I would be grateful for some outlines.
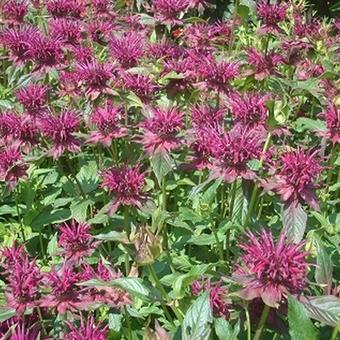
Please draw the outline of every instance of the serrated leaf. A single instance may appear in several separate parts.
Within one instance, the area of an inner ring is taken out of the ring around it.
[[[173,161],[169,154],[165,153],[156,153],[152,158],[151,162],[152,164],[152,168],[157,178],[159,184],[161,184],[163,177],[167,175],[168,173],[172,171],[173,165]]]
[[[234,327],[226,320],[223,318],[217,318],[215,321],[215,330],[216,334],[220,340],[226,340],[224,339],[233,340],[237,340],[238,335],[240,331],[240,320],[236,323]]]
[[[72,214],[72,218],[76,219],[78,221],[86,221],[88,208],[93,202],[92,200],[88,199],[84,200],[74,200],[70,206],[70,209]]]
[[[282,220],[284,229],[287,234],[287,240],[291,242],[297,243],[301,241],[303,237],[305,231],[307,219],[307,215],[300,203],[293,202],[293,203],[283,205],[282,214]]]
[[[308,315],[307,311],[304,305],[291,296],[288,296],[288,311],[289,333],[292,340],[317,340],[318,336],[317,331],[310,319]]]
[[[237,183],[235,196],[233,210],[231,218],[234,223],[242,224],[248,210],[248,202],[246,196],[243,191],[242,184],[239,180]]]
[[[210,205],[215,198],[217,193],[217,189],[218,189],[222,182],[222,179],[218,179],[210,186],[208,188],[203,194],[202,197],[202,202],[205,204]]]
[[[186,314],[183,322],[182,331],[182,340],[195,340],[208,339],[211,332],[211,324],[213,320],[212,313],[210,305],[209,296],[207,292],[205,292],[197,298],[194,302],[189,308]]]
[[[328,295],[324,296],[306,297],[302,301],[302,302],[309,314],[312,318],[330,326],[334,327],[340,323],[340,298],[332,295]]]

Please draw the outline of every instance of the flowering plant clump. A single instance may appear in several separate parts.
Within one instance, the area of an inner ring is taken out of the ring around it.
[[[339,254],[340,212],[340,96],[339,92],[340,54],[340,20],[332,18],[339,12],[339,5],[325,5],[320,16],[307,0],[234,1],[206,0],[3,0],[0,4],[0,194],[0,339],[67,339],[71,340],[194,339],[211,340],[242,339],[337,339],[340,333]]]

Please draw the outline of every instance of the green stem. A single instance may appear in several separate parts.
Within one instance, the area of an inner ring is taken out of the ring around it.
[[[20,230],[23,240],[23,242],[26,242],[25,231],[24,233],[24,228],[21,215],[20,212],[18,199],[19,193],[19,189],[17,186],[16,190],[15,201],[17,213],[20,226]]]
[[[128,332],[128,339],[132,340],[133,339],[131,325],[130,318],[128,313],[127,308],[128,307],[124,306],[124,315],[126,320]]]
[[[38,315],[42,330],[43,335],[46,336],[48,335],[46,328],[44,324],[44,319],[43,319],[40,307],[37,307],[37,311]]]
[[[229,47],[229,51],[231,51],[233,47],[234,39],[234,32],[237,16],[239,1],[240,0],[234,0],[234,5],[233,18],[231,30],[230,42]]]
[[[253,340],[260,340],[261,336],[267,320],[269,314],[270,308],[269,306],[265,304],[264,307],[259,324],[257,329]]]
[[[336,340],[337,338],[338,333],[339,329],[340,326],[338,325],[336,325],[333,330],[331,338],[331,340]]]
[[[150,274],[152,277],[155,284],[157,288],[160,292],[164,300],[168,303],[179,321],[182,322],[183,320],[183,316],[179,309],[177,309],[177,307],[175,305],[171,304],[171,300],[169,296],[165,290],[163,286],[159,280],[157,275],[152,266],[153,265],[148,265],[148,269]],[[171,321],[171,316],[170,319]]]
[[[124,209],[124,229],[126,233],[128,239],[130,239],[130,235],[129,220],[129,211],[127,206],[125,206]],[[130,272],[129,255],[130,254],[125,254],[125,266],[126,276],[128,276]]]
[[[213,234],[216,242],[219,254],[220,260],[223,261],[224,261],[223,251],[223,247],[218,238],[218,236],[216,228],[214,223],[212,223],[211,228]]]
[[[245,310],[246,317],[247,327],[247,340],[251,340],[251,322],[249,312],[247,308]]]

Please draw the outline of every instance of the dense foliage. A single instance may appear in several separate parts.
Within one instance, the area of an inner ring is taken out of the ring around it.
[[[256,339],[337,339],[340,323],[339,251],[340,215],[340,103],[339,90],[340,20],[312,18],[303,0],[263,1],[239,0],[228,6],[207,0],[116,0],[3,0],[1,4],[0,163],[1,196],[0,217],[0,281],[1,285],[0,332],[1,339],[85,339],[90,340],[113,339]],[[224,13],[219,21],[215,15],[220,9]]]

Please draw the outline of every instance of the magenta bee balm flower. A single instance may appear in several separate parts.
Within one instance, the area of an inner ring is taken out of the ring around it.
[[[55,39],[61,40],[64,46],[65,45],[75,46],[79,45],[81,37],[81,29],[80,22],[75,20],[68,19],[62,18],[58,18],[53,20],[49,24],[49,31],[51,36]]]
[[[87,322],[85,323],[83,318],[81,319],[81,323],[80,327],[76,327],[76,326],[69,323],[67,323],[70,329],[70,330],[67,335],[66,334],[65,340],[81,340],[85,339],[90,340],[107,340],[108,326],[102,327],[99,325],[97,326],[95,325],[93,315],[89,316]]]
[[[260,29],[264,32],[276,33],[281,31],[278,25],[280,22],[284,21],[288,7],[285,3],[279,4],[271,4],[265,0],[261,0],[257,5],[257,15],[259,19],[263,22],[263,26]]]
[[[145,194],[143,194],[142,189],[145,183],[145,175],[140,172],[140,168],[138,165],[130,167],[126,165],[122,166],[124,167],[116,168],[114,167],[104,170],[101,175],[102,179],[102,187],[107,189],[109,193],[114,195],[114,198],[109,208],[109,214],[113,215],[121,205],[124,206],[141,207],[146,198]]]
[[[19,102],[23,105],[25,110],[27,114],[34,116],[42,112],[47,101],[47,93],[48,89],[45,85],[35,84],[31,84],[25,87],[24,87],[17,91],[16,96]]]
[[[47,137],[52,141],[52,147],[48,154],[55,159],[60,157],[64,152],[68,151],[73,153],[80,151],[80,142],[72,135],[79,130],[80,123],[79,119],[77,115],[74,111],[62,111],[59,116],[55,116],[47,114],[43,116],[39,119],[39,124],[41,128],[43,135]]]
[[[326,122],[327,131],[322,134],[326,137],[334,144],[340,143],[340,107],[335,104],[331,103],[329,103],[327,108],[323,113],[324,118]]]
[[[281,234],[278,242],[275,246],[273,239],[272,234],[263,230],[261,234],[255,235],[249,231],[247,235],[249,242],[239,245],[243,252],[241,259],[241,264],[234,274],[234,279],[246,287],[237,293],[239,296],[247,300],[252,300],[256,298],[262,298],[263,302],[269,306],[274,307],[278,307],[282,300],[289,294],[297,295],[302,293],[307,284],[307,273],[308,265],[305,259],[308,253],[303,251],[304,243],[294,244],[285,244],[285,234]]]
[[[50,14],[54,17],[69,17],[78,19],[81,18],[81,17],[85,10],[85,4],[83,1],[75,0],[48,0],[47,3],[47,9]]]
[[[5,20],[10,23],[19,24],[24,22],[24,18],[28,12],[28,4],[26,0],[5,0],[1,5],[2,14]]]
[[[186,11],[189,6],[189,0],[154,0],[153,2],[154,10],[154,14],[156,19],[163,24],[169,24],[171,25],[180,24],[183,22],[179,18],[180,13]]]

